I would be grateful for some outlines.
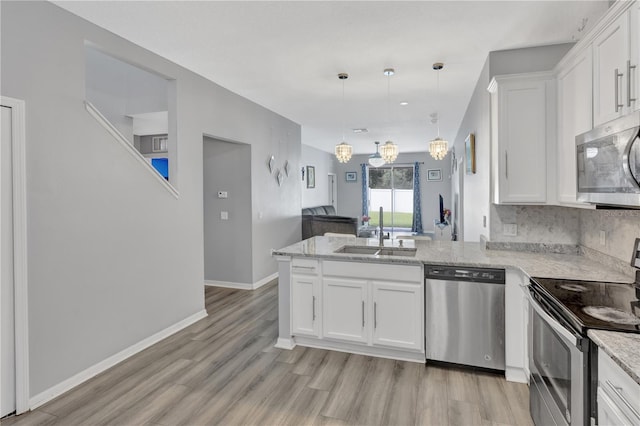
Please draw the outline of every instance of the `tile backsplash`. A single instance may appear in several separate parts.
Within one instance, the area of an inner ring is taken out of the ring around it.
[[[590,210],[553,206],[523,206],[491,205],[490,239],[492,243],[516,244],[523,243],[541,243],[555,245],[579,245],[584,248],[583,252],[595,257],[605,255],[603,262],[609,264],[619,264],[624,268],[629,264],[635,239],[640,237],[640,210]],[[511,229],[514,224],[517,228],[515,236],[507,235]],[[601,231],[604,231],[604,244],[601,244]]]
[[[640,210],[580,210],[580,217],[581,228],[579,244],[588,248],[608,255],[623,261],[628,264],[631,259],[634,243],[636,238],[640,238]],[[601,231],[604,231],[604,245],[601,244],[600,237]]]

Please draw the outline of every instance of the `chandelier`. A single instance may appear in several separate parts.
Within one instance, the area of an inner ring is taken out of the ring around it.
[[[343,142],[335,146],[335,155],[337,159],[340,163],[347,163],[351,159],[352,155],[352,146],[343,141]]]
[[[398,146],[391,141],[387,141],[381,148],[381,156],[385,161],[386,163],[390,163],[394,162],[397,158],[398,154]]]
[[[344,95],[345,80],[349,77],[347,73],[339,73],[338,77],[342,82],[342,114],[343,122],[342,128],[343,132],[342,143],[335,145],[335,155],[340,163],[347,163],[351,159],[353,150],[351,145],[345,142],[344,131],[345,126],[344,123],[345,118]]]
[[[378,150],[380,142],[376,141],[375,140],[376,148],[376,153],[369,156],[368,161],[369,165],[376,168],[382,166],[386,163],[385,159],[383,158],[382,157]]]
[[[436,113],[434,117],[437,123],[437,128],[438,136],[434,139],[430,141],[429,146],[429,151],[432,157],[437,160],[442,160],[446,156],[448,149],[448,142],[440,137],[439,126],[439,117]],[[437,102],[439,107],[440,100],[439,79],[439,71],[444,67],[443,63],[438,62],[433,64],[433,69],[437,71]]]
[[[446,155],[448,151],[448,142],[439,137],[429,142],[429,152],[434,159],[438,160],[442,160]]]

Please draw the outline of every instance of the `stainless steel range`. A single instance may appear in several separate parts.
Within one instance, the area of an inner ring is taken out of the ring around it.
[[[617,283],[541,278],[532,278],[529,286],[531,307],[530,324],[530,405],[531,415],[536,425],[584,425],[595,424],[597,417],[596,395],[597,383],[597,346],[590,341],[586,334],[589,329],[598,329],[636,333],[640,333],[640,270],[635,283]],[[632,265],[637,267],[639,254],[637,241]]]

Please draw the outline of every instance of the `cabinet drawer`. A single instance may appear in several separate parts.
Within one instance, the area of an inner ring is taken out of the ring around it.
[[[291,264],[291,269],[293,274],[315,275],[319,275],[319,262],[317,259],[313,259],[293,258]]]
[[[326,276],[331,276],[350,277],[364,279],[389,280],[397,281],[412,282],[417,285],[421,285],[423,281],[423,276],[421,266],[368,263],[345,262],[333,261],[323,261],[323,274]]]
[[[621,410],[631,419],[640,424],[640,384],[636,383],[633,379],[602,350],[598,350],[598,385]]]

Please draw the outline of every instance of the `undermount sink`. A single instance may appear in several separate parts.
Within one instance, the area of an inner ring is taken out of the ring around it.
[[[335,251],[335,253],[356,254],[372,255],[395,256],[399,256],[412,257],[416,255],[416,248],[379,247],[369,246],[344,246],[339,249]]]

